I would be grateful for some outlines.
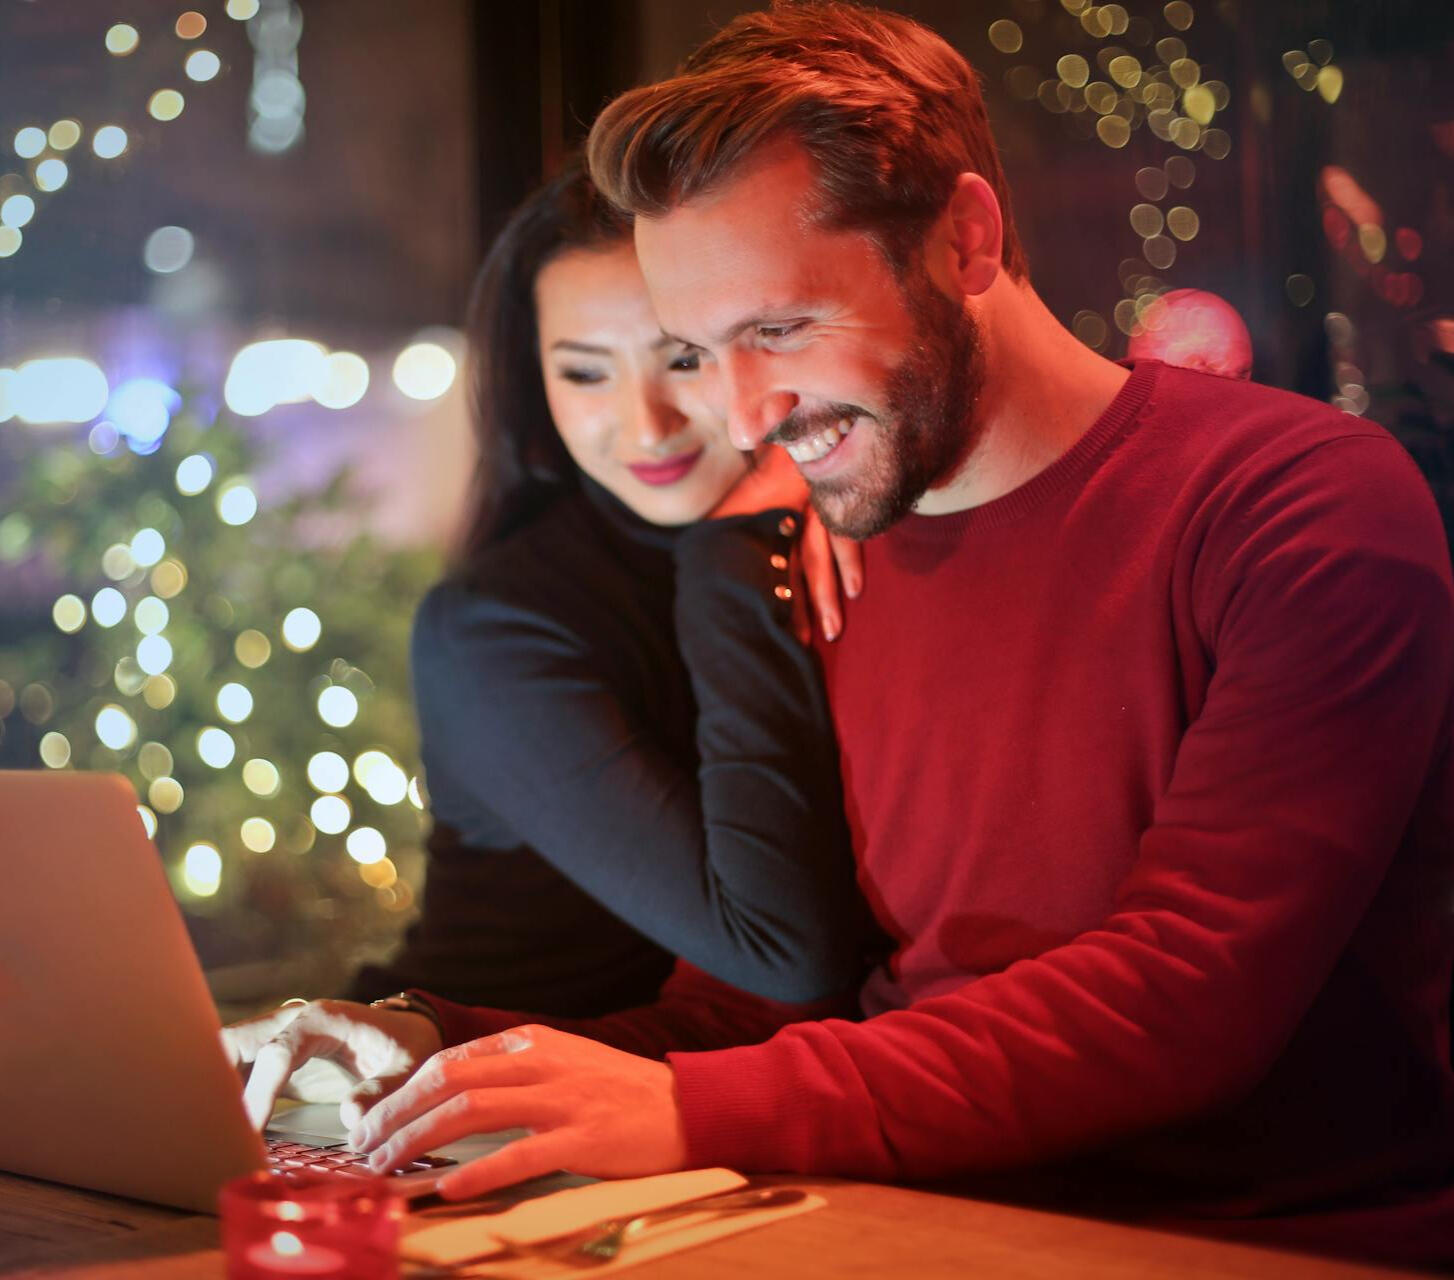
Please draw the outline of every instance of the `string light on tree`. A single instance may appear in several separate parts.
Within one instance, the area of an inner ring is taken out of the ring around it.
[[[119,402],[101,368],[77,355],[0,370],[0,416],[23,424],[78,421],[80,448],[57,448],[45,429],[12,431],[15,504],[0,515],[0,556],[12,561],[44,547],[60,586],[14,646],[9,632],[0,644],[0,732],[11,713],[27,722],[25,737],[37,767],[121,770],[139,790],[142,814],[189,912],[212,915],[209,929],[223,930],[227,956],[328,955],[341,968],[361,947],[387,947],[422,866],[419,810],[393,802],[401,787],[408,799],[413,726],[405,678],[409,609],[359,610],[361,599],[412,600],[439,572],[436,556],[370,545],[317,546],[313,533],[319,513],[363,510],[354,498],[304,494],[262,504],[248,476],[268,469],[256,446],[226,409],[213,408],[217,389],[173,388],[164,431],[153,418],[154,451],[116,453],[126,439],[111,418]],[[370,863],[365,897],[341,891],[340,867],[365,868],[348,854],[346,836],[357,822],[377,831],[397,855]],[[263,873],[269,876],[267,924],[242,927],[230,912],[212,913],[212,903],[239,900]],[[357,666],[329,657],[324,673],[314,653],[327,630],[330,644],[386,678],[371,682]],[[333,792],[318,793],[308,778],[308,761],[331,750]],[[346,724],[295,714],[330,690],[323,707]],[[353,763],[368,751],[375,766],[355,788]],[[247,521],[231,525],[223,517],[238,500],[248,508]],[[319,347],[319,367],[353,365]],[[331,399],[325,384],[304,384],[308,398]],[[368,692],[367,739],[358,701]],[[146,425],[123,411],[131,429]]]

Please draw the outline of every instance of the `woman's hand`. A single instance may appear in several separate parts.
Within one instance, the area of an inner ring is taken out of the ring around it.
[[[421,1013],[379,1008],[347,1001],[323,1000],[291,1005],[222,1028],[223,1050],[245,1080],[244,1105],[252,1124],[261,1131],[278,1096],[288,1096],[307,1102],[338,1102],[342,1123],[352,1126],[371,1105],[400,1087],[424,1061],[443,1047],[441,1037],[432,1020]]]
[[[863,582],[863,558],[860,543],[829,532],[811,505],[805,513],[803,530],[797,546],[797,558],[801,572],[799,586],[805,581],[808,600],[825,639],[831,642],[837,639],[843,628],[842,595],[854,600],[861,593]],[[799,634],[805,644],[811,642],[811,623],[805,618],[800,621]]]
[[[710,514],[710,518],[756,514],[768,510],[787,508],[804,512],[802,533],[796,544],[792,574],[795,601],[794,624],[798,637],[804,645],[811,643],[811,615],[815,616],[826,641],[836,640],[843,630],[842,598],[855,599],[863,586],[862,548],[854,541],[829,533],[808,501],[809,488],[785,450],[775,446],[763,446],[755,457],[755,464]]]

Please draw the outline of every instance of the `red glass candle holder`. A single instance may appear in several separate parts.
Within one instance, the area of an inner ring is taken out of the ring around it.
[[[222,1239],[229,1280],[398,1280],[398,1243],[402,1204],[382,1180],[254,1173],[229,1182],[220,1193]]]

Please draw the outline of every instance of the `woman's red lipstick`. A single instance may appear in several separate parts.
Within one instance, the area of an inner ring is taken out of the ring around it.
[[[629,469],[641,482],[654,486],[667,486],[679,482],[692,470],[703,454],[704,446],[692,452],[681,454],[657,463],[640,463],[628,464]]]

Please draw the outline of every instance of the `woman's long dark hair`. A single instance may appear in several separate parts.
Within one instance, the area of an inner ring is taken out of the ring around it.
[[[519,205],[493,243],[475,281],[468,310],[467,333],[473,420],[479,452],[470,513],[457,554],[457,568],[468,567],[485,547],[523,523],[554,494],[577,483],[577,471],[561,441],[549,412],[539,358],[534,284],[542,267],[563,252],[629,242],[630,223],[596,192],[578,159]]]

